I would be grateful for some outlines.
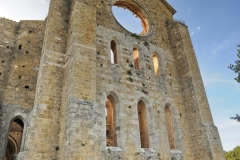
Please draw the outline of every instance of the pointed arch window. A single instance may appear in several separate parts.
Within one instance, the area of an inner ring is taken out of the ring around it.
[[[22,139],[24,127],[24,124],[22,120],[18,118],[14,120],[10,125],[8,140],[7,148],[6,151],[4,159],[10,160],[14,159],[13,155],[15,155],[19,153],[20,151]]]
[[[168,133],[168,137],[169,141],[170,149],[176,149],[175,146],[174,134],[173,129],[171,114],[171,112],[168,106],[166,106],[164,110],[166,122],[167,131]]]
[[[111,42],[111,63],[116,64],[117,64],[117,46],[115,41],[113,39]]]
[[[132,50],[133,54],[134,64],[134,68],[137,70],[141,69],[140,68],[139,63],[139,53],[137,48],[133,48],[133,52]]]
[[[108,146],[112,146],[116,147],[117,146],[116,133],[115,124],[116,120],[115,115],[115,102],[112,96],[108,96],[106,100],[106,109],[105,107],[106,113],[106,145]]]
[[[149,148],[149,141],[148,128],[147,115],[146,111],[146,107],[143,101],[139,101],[137,106],[138,112],[138,118],[139,124],[140,136],[141,144],[141,148]]]
[[[159,66],[158,59],[156,55],[154,53],[153,57],[154,71],[156,76],[159,76],[160,75]]]

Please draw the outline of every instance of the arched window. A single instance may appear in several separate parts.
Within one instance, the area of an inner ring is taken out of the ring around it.
[[[106,135],[107,141],[106,139],[107,146],[117,146],[116,134],[115,127],[115,120],[116,122],[115,115],[115,102],[112,96],[108,96],[106,100],[106,110],[105,108],[106,112]]]
[[[112,40],[111,43],[111,63],[116,64],[117,64],[117,46],[114,40]]]
[[[168,137],[169,141],[170,149],[175,149],[175,144],[174,135],[172,123],[171,113],[169,107],[166,106],[164,110],[166,122],[167,131],[168,133]]]
[[[146,109],[145,105],[143,101],[139,101],[138,104],[137,108],[138,110],[138,116],[139,126],[140,134],[141,144],[141,148],[149,148],[149,142],[148,127],[147,116]]]
[[[156,55],[153,55],[153,61],[154,67],[155,75],[158,76],[160,75],[159,68],[158,59]]]
[[[134,65],[135,69],[139,70],[140,69],[139,62],[139,54],[137,48],[133,48],[133,53]]]
[[[10,124],[10,128],[8,137],[8,141],[7,148],[4,159],[8,160],[12,160],[14,159],[13,155],[15,155],[19,153],[20,152],[22,137],[23,133],[24,125],[23,121],[21,119],[17,118]]]

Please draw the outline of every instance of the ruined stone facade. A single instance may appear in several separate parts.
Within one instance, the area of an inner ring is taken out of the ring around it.
[[[213,121],[196,58],[188,31],[187,26],[173,20],[173,15],[176,11],[164,0],[52,0],[47,18],[43,21],[22,21],[18,23],[2,18],[0,20],[0,159],[41,160],[132,160],[225,160],[218,131]],[[139,35],[131,33],[122,27],[113,16],[112,9],[114,5],[120,7],[127,8],[142,20],[143,32]]]

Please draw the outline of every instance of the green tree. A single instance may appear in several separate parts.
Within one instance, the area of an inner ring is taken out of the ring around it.
[[[240,49],[236,50],[238,51],[237,56],[238,56],[238,60],[235,61],[235,65],[231,64],[227,67],[229,68],[234,71],[234,72],[238,74],[239,75],[235,78],[234,78],[239,84],[240,82]],[[237,46],[240,47],[240,45]]]
[[[235,78],[234,78],[239,84],[240,82],[240,49],[237,49],[238,53],[237,52],[238,60],[235,61],[235,65],[231,64],[227,67],[229,68],[234,71],[234,72],[238,74],[239,75]],[[231,119],[238,120],[236,121],[240,122],[240,118],[238,114],[237,113],[236,117],[231,117]],[[237,46],[240,47],[240,45]]]
[[[240,117],[237,113],[236,116],[237,117],[230,117],[230,118],[238,121],[239,123],[240,121]]]
[[[226,160],[240,160],[240,146],[235,147],[232,151],[226,152],[225,151],[225,156]]]

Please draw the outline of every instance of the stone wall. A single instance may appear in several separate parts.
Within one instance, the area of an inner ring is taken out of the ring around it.
[[[40,159],[44,160],[55,159],[94,159],[98,160],[102,159],[111,160],[117,159],[140,160],[162,159],[191,160],[211,159],[218,160],[224,159],[223,151],[217,129],[214,125],[202,81],[199,69],[188,31],[186,25],[174,22],[172,16],[176,11],[164,0],[124,0],[120,1],[114,0],[104,0],[100,1],[88,0],[57,0],[50,3],[49,13],[45,21],[22,21],[18,23],[3,19],[4,23],[0,36],[7,37],[0,40],[1,58],[5,58],[0,71],[1,89],[1,132],[1,148],[0,156],[4,156],[7,140],[9,125],[14,117],[19,116],[26,125],[23,140],[23,146],[17,158],[21,160]],[[138,35],[129,32],[118,23],[114,17],[111,9],[113,5],[126,8],[138,15],[144,24],[142,35]],[[107,146],[106,123],[106,100],[108,96],[112,98],[114,114],[114,146]],[[111,44],[112,40],[116,44],[114,51],[116,55],[115,63],[111,63]],[[138,62],[134,62],[133,49],[139,53]],[[156,65],[154,67],[153,56],[158,64],[159,73],[155,74]],[[147,148],[141,148],[141,140],[146,143]],[[166,106],[169,110],[167,116],[164,112]],[[141,105],[142,110],[138,110],[139,101]],[[139,116],[144,120],[139,124]]]
[[[0,73],[1,71],[0,80],[0,113],[1,131],[0,133],[1,137],[0,156],[2,157],[5,153],[5,147],[7,144],[8,138],[8,132],[10,123],[13,119],[20,116],[27,125],[29,113],[33,107],[36,89],[37,77],[39,68],[39,64],[41,56],[42,42],[43,38],[44,26],[44,21],[25,21],[15,22],[2,18],[0,19],[1,29],[1,46],[0,55],[1,62]]]

